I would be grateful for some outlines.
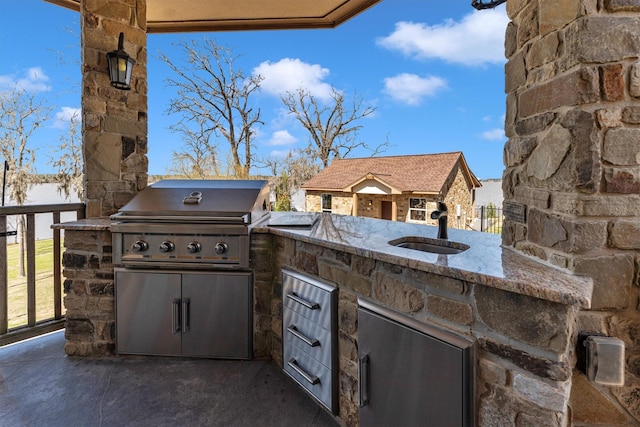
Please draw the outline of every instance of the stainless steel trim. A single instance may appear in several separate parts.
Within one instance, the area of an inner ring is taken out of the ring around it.
[[[298,331],[295,325],[289,325],[291,326],[287,327],[287,331],[302,341],[306,344],[311,347],[315,347],[320,345],[320,341],[318,339],[306,337],[305,335]]]
[[[357,369],[358,387],[358,406],[361,408],[369,404],[369,396],[368,392],[369,388],[369,358],[368,354],[358,359]]]
[[[304,282],[308,283],[325,291],[330,293],[336,291],[336,286],[332,284],[325,283],[316,278],[293,271],[286,268],[282,268],[282,273],[286,275],[290,276]]]
[[[440,328],[423,323],[365,299],[359,296],[357,299],[359,306],[379,315],[389,318],[397,322],[408,326],[413,329],[433,337],[461,348],[473,346],[473,341],[458,335],[449,332]]]
[[[308,382],[312,385],[316,385],[316,384],[320,383],[320,379],[316,376],[308,373],[298,366],[295,358],[292,358],[286,363],[301,376],[302,376],[304,380]]]
[[[295,293],[291,292],[292,293],[287,293],[286,297],[297,303],[302,305],[311,310],[316,310],[320,308],[319,304],[315,302],[308,301],[302,298],[298,297]]]

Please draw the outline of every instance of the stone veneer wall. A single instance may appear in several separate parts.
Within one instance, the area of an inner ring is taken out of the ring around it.
[[[146,35],[146,0],[84,0],[80,2],[81,10],[82,58],[83,69],[82,84],[82,125],[85,180],[86,217],[91,218],[106,216],[114,213],[147,185],[148,164],[147,157],[147,66]],[[138,62],[134,65],[130,92],[110,87],[106,53],[117,49],[119,33],[124,32],[124,50]]]
[[[285,266],[339,285],[338,319],[339,331],[339,417],[349,426],[358,425],[357,383],[357,297],[362,296],[375,300],[386,306],[405,313],[420,321],[434,324],[477,341],[477,358],[476,385],[478,426],[512,425],[561,426],[568,422],[567,406],[572,370],[572,328],[576,320],[577,308],[478,285],[464,281],[398,266],[270,234],[253,234],[252,251],[256,273],[256,307],[255,326],[266,351],[282,366],[282,301],[280,269]]]
[[[112,242],[110,230],[72,230],[66,229],[64,242],[65,246],[62,262],[64,269],[64,304],[66,311],[65,336],[66,340],[64,351],[68,356],[96,356],[113,355],[115,348],[114,272],[112,261]]]
[[[508,60],[506,67],[507,111],[505,129],[509,138],[504,151],[505,170],[503,176],[505,219],[502,242],[526,254],[592,277],[595,284],[591,310],[580,312],[576,328],[582,332],[596,332],[620,338],[625,342],[627,359],[625,386],[606,387],[590,384],[580,372],[574,372],[572,396],[572,423],[579,425],[640,425],[640,155],[640,0],[508,0],[507,9],[511,22],[507,28],[506,53]]]

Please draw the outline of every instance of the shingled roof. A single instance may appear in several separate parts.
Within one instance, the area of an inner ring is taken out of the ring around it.
[[[334,160],[331,165],[321,171],[302,186],[305,190],[350,191],[350,187],[366,179],[375,179],[389,186],[398,192],[430,193],[437,194],[441,192],[450,175],[456,171],[456,167],[459,163],[471,187],[481,187],[480,182],[470,170],[461,152],[398,156],[339,159]]]

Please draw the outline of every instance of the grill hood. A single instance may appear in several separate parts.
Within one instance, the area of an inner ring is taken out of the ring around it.
[[[263,180],[161,180],[149,186],[136,195],[132,200],[120,209],[118,214],[114,215],[113,219],[122,220],[176,220],[181,219],[185,221],[194,220],[202,220],[240,222],[249,224],[264,216],[269,210],[269,189],[267,181]]]

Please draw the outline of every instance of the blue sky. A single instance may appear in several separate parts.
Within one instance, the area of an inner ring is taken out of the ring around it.
[[[376,107],[375,114],[357,123],[363,126],[358,138],[375,147],[388,138],[392,146],[382,155],[402,155],[462,151],[472,170],[480,179],[500,178],[503,170],[502,151],[506,138],[503,131],[505,108],[504,81],[504,37],[507,20],[504,4],[493,10],[475,11],[467,0],[441,2],[418,0],[384,0],[377,5],[334,29],[206,33],[152,34],[148,35],[149,174],[165,174],[170,166],[171,150],[180,150],[180,135],[169,132],[168,126],[179,119],[165,114],[173,92],[164,84],[171,71],[158,57],[161,51],[178,64],[182,59],[182,52],[174,43],[207,38],[232,49],[239,58],[234,65],[246,74],[259,73],[264,77],[260,92],[254,99],[265,123],[258,131],[256,142],[260,156],[283,156],[287,151],[307,145],[308,135],[291,117],[284,114],[280,95],[302,85],[322,100],[332,87],[344,92],[349,100],[354,91],[364,99],[365,104]],[[37,150],[37,172],[51,173],[50,162],[61,135],[68,130],[68,120],[80,106],[79,14],[41,0],[0,0],[0,91],[17,84],[43,98],[52,109],[50,121],[35,133],[29,144]],[[369,156],[367,151],[358,151],[352,157]]]

